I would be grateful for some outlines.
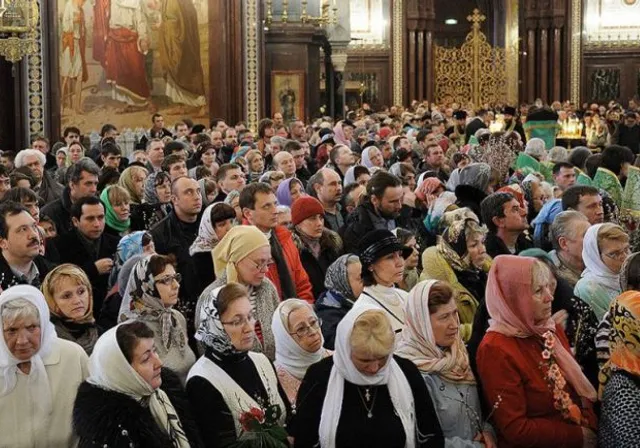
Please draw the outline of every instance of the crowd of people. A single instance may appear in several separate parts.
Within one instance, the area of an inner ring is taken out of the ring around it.
[[[3,152],[0,163],[0,446],[21,447],[386,447],[636,447],[640,436],[640,169],[636,162],[640,146],[639,110],[633,101],[625,112],[618,104],[582,105],[537,102],[532,105],[475,109],[415,102],[408,108],[359,109],[341,120],[285,121],[280,113],[260,121],[256,131],[218,118],[203,126],[186,119],[167,129],[162,115],[154,114],[150,129],[131,154],[123,154],[115,125],[103,125],[99,144],[88,148],[80,128],[67,127],[59,143],[38,135],[27,150]],[[567,117],[584,121],[583,145],[563,146],[557,135]],[[497,113],[505,119],[501,131],[489,130]]]

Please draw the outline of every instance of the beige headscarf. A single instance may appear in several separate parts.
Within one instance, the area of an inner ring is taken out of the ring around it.
[[[243,259],[256,249],[270,245],[267,238],[257,227],[241,225],[233,227],[218,244],[212,252],[214,263],[214,267],[215,273],[218,278],[226,271],[228,282],[238,282],[238,274],[234,265]]]
[[[457,383],[475,384],[475,379],[469,365],[468,354],[461,337],[457,338],[453,345],[446,351],[437,346],[431,325],[429,309],[429,295],[431,287],[438,281],[435,280],[426,280],[417,284],[408,295],[405,307],[405,326],[401,334],[396,354],[413,362],[421,372],[437,374],[449,381]]]

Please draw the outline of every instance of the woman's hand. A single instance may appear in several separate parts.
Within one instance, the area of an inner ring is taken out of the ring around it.
[[[566,324],[569,316],[567,311],[565,310],[561,310],[552,315],[552,318],[557,325],[561,326],[563,330],[566,330]]]
[[[488,431],[483,431],[482,433],[478,433],[474,439],[474,441],[480,442],[481,443],[487,448],[497,448],[497,445],[495,441],[494,437],[492,433]]]

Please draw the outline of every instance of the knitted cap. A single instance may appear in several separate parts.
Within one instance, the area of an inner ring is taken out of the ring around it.
[[[320,201],[313,197],[309,196],[302,196],[293,203],[291,210],[292,224],[296,225],[308,218],[319,214],[324,216],[324,209]]]

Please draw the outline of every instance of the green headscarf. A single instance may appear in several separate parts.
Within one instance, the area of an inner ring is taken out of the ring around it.
[[[123,221],[119,219],[110,202],[108,195],[111,185],[102,191],[100,198],[103,203],[105,207],[105,216],[106,224],[119,232],[123,232],[127,230],[130,226],[130,219]]]

